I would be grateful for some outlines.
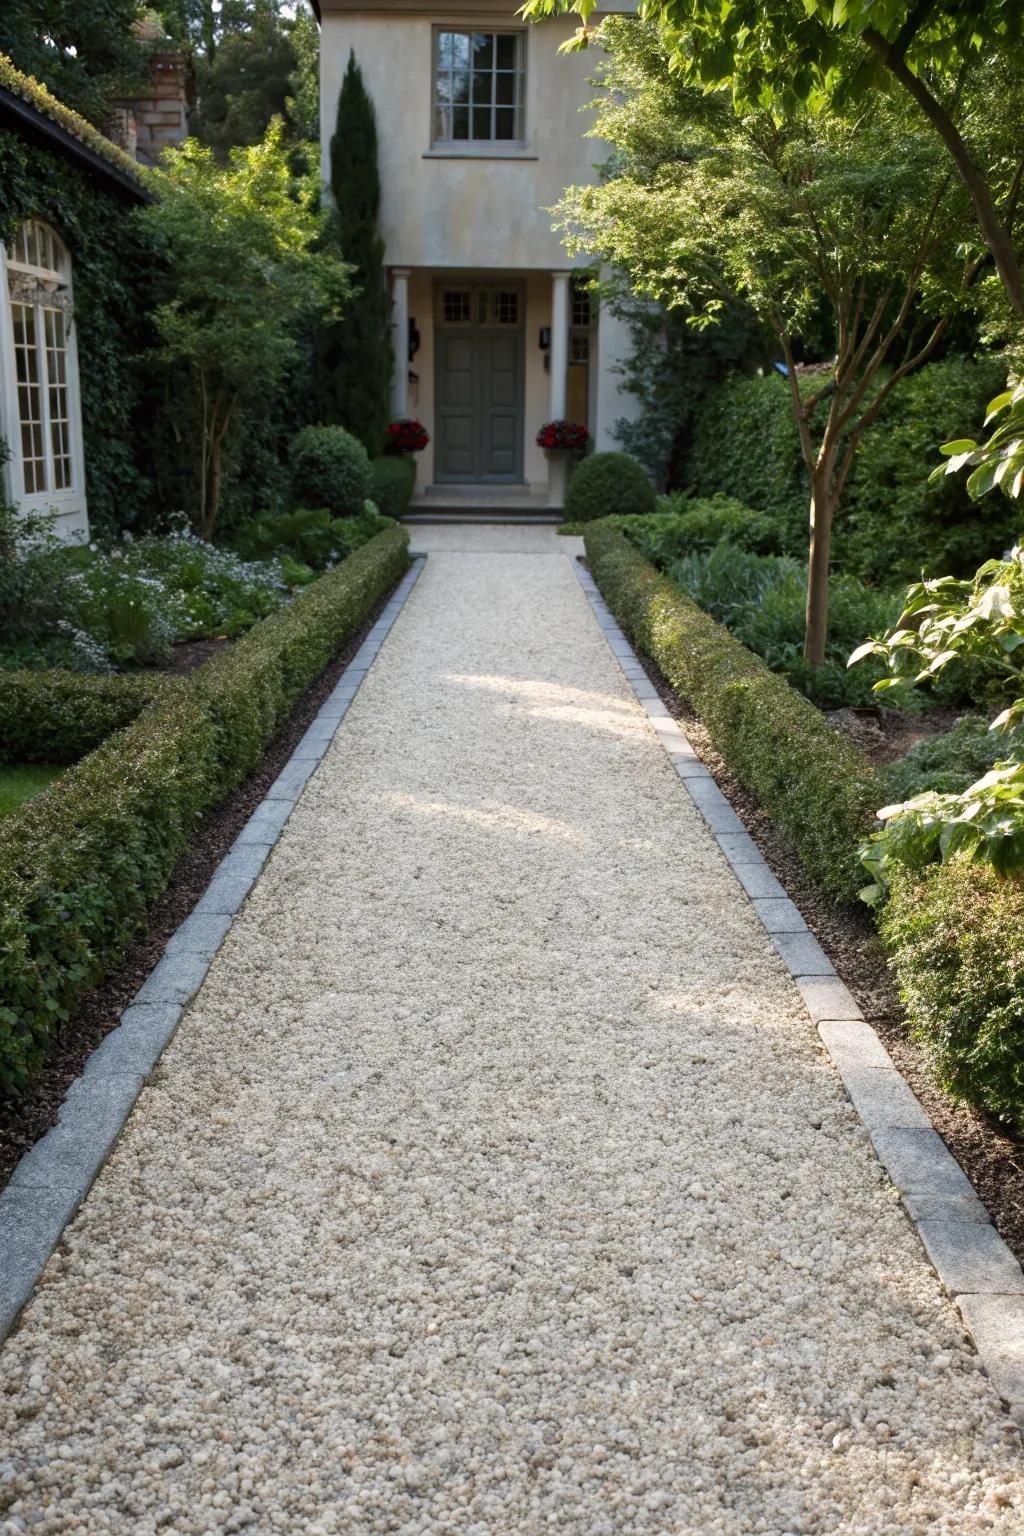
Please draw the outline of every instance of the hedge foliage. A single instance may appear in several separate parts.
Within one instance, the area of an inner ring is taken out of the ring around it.
[[[48,1044],[79,992],[98,982],[144,924],[148,906],[164,889],[199,820],[251,772],[298,700],[408,566],[408,536],[395,527],[375,538],[305,591],[294,603],[251,630],[232,649],[183,681],[169,684],[139,716],[67,772],[52,788],[0,822],[0,1089],[9,1094],[23,1087],[44,1060]]]
[[[972,503],[961,477],[948,477],[935,486],[928,483],[928,470],[938,462],[941,443],[973,433],[981,426],[988,401],[1005,387],[1005,363],[996,357],[970,358],[954,355],[927,365],[901,381],[883,407],[876,424],[864,436],[834,525],[833,554],[835,566],[872,581],[885,582],[894,576],[917,579],[925,562],[930,575],[971,574],[984,559],[1013,543],[1018,534],[1018,519],[1006,498],[992,497]],[[689,486],[701,497],[723,492],[776,519],[784,552],[806,557],[809,487],[786,382],[774,373],[763,376],[731,375],[707,396],[697,417],[687,472]],[[820,384],[820,378],[810,376],[808,388]]]
[[[652,484],[645,470],[631,455],[619,452],[597,452],[585,458],[574,467],[565,496],[564,519],[573,522],[594,520],[613,515],[641,515],[655,512],[656,499]]]
[[[826,889],[842,900],[854,900],[860,884],[854,853],[878,806],[876,778],[866,758],[822,718],[819,711],[655,570],[617,527],[598,523],[584,532],[589,566],[610,608],[638,648],[652,658],[673,688],[693,705],[728,767],[788,833],[804,864]]]
[[[289,450],[294,494],[299,504],[311,508],[326,508],[333,517],[356,516],[362,511],[366,500],[371,498],[373,482],[369,459],[361,442],[340,426],[308,425],[295,435]]]
[[[89,752],[115,731],[130,723],[169,683],[161,673],[92,675],[58,669],[34,670],[0,669],[0,762],[71,764]]]
[[[399,520],[406,512],[413,495],[416,473],[416,464],[411,455],[394,454],[375,457],[371,461],[372,482],[370,496],[383,515]]]
[[[999,1120],[1016,1136],[1024,1137],[1024,881],[999,876],[991,869],[956,857],[918,874],[895,871],[889,899],[880,917],[881,932],[915,1036],[923,1043],[940,1083],[956,1098]]]

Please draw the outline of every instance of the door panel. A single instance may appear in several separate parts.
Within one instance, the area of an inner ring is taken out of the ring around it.
[[[492,302],[474,302],[468,307],[471,323],[445,324],[449,311],[442,288],[437,309],[437,480],[519,481],[522,475],[523,393],[523,338],[520,326],[501,323],[495,318],[510,311]],[[517,301],[515,315],[521,314],[522,304]],[[481,323],[480,316],[488,317],[491,323]]]

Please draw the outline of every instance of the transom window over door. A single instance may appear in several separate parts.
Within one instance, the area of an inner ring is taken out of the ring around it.
[[[71,491],[74,479],[71,390],[77,383],[70,333],[71,286],[69,257],[62,243],[50,228],[34,220],[22,225],[6,253],[19,435],[14,454],[20,462],[24,495],[28,497]]]
[[[475,143],[521,144],[524,140],[524,36],[521,31],[479,32],[439,29],[434,31],[434,85],[433,144],[437,145]]]

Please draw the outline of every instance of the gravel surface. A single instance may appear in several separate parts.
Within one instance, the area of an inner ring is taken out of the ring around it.
[[[483,1536],[692,1536],[1021,1532],[1024,1507],[1023,1455],[760,927],[623,682],[555,536],[531,553],[435,553],[120,1142],[0,1359],[0,1531],[377,1533]]]

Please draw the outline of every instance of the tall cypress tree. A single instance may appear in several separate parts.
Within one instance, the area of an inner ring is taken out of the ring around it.
[[[318,348],[317,392],[320,415],[324,423],[340,424],[360,438],[371,454],[380,452],[388,419],[392,358],[390,331],[390,303],[385,281],[383,242],[378,233],[380,190],[375,112],[353,52],[350,56],[339,99],[336,129],[330,144],[331,237],[337,244],[344,260],[354,268],[352,279],[356,289],[344,319],[324,329]]]

